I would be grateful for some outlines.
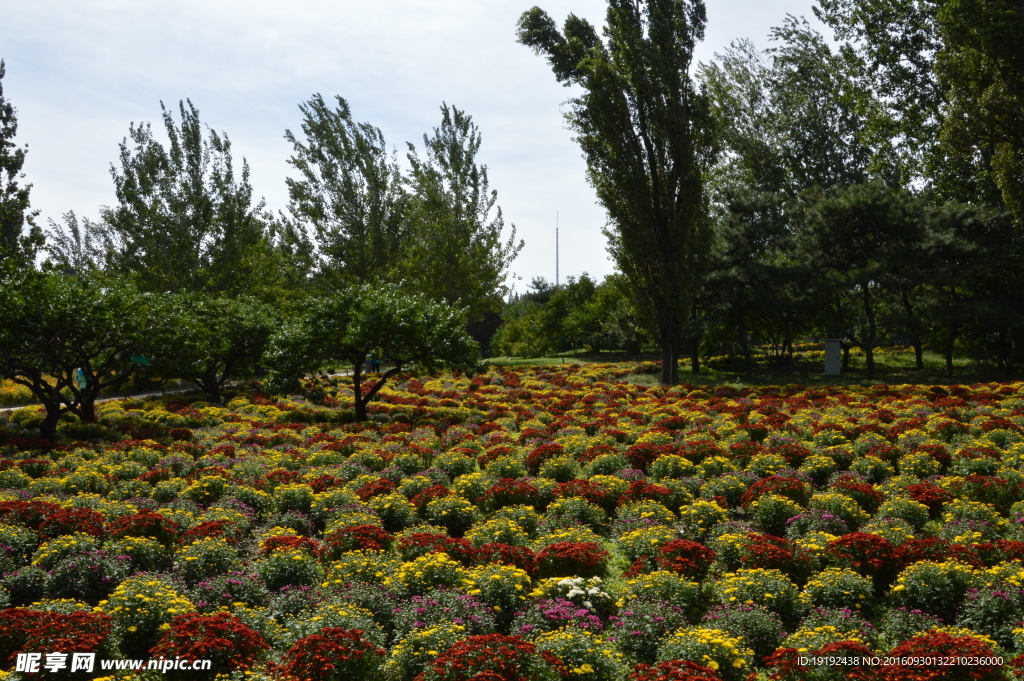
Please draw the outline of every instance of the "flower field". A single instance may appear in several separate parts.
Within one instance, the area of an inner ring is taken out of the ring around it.
[[[93,438],[53,447],[33,439],[34,407],[0,417],[0,674],[2,679],[45,678],[54,673],[14,671],[19,653],[92,652],[105,661],[156,658],[213,661],[210,670],[68,672],[67,677],[428,681],[543,679],[662,681],[1010,679],[1024,657],[1024,385],[710,388],[641,386],[621,381],[648,366],[610,365],[498,368],[477,376],[401,377],[381,391],[367,422],[353,423],[346,378],[321,378],[304,383],[302,396],[268,397],[254,384],[240,387],[223,406],[189,395],[102,403]],[[813,664],[815,656],[846,660],[848,664]]]

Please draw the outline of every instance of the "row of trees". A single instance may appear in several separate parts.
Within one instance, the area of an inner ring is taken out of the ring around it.
[[[738,41],[711,63],[691,68],[694,45],[703,37],[705,14],[703,0],[610,0],[603,38],[591,24],[570,14],[561,30],[539,7],[522,14],[518,40],[546,57],[558,81],[582,87],[566,115],[587,161],[588,178],[608,213],[610,250],[625,279],[615,289],[627,297],[641,329],[662,348],[662,383],[675,383],[676,358],[686,348],[697,371],[701,349],[733,344],[751,362],[751,338],[767,340],[777,354],[790,354],[794,339],[807,335],[838,337],[865,350],[868,376],[874,373],[873,350],[883,337],[903,340],[915,346],[919,365],[924,340],[941,345],[951,374],[954,351],[966,341],[1005,366],[1023,359],[1024,319],[1021,315],[1024,209],[1024,66],[1018,41],[1024,30],[1024,9],[1010,0],[819,0],[814,13],[834,31],[834,44],[794,16],[772,31],[773,47],[760,52],[748,41]],[[544,330],[542,314],[515,300],[501,337],[510,350],[530,331]]]
[[[843,338],[846,362],[852,346],[864,349],[869,376],[874,373],[874,348],[887,343],[913,346],[918,370],[924,368],[923,350],[926,342],[944,356],[948,375],[952,377],[954,356],[969,353],[1008,370],[1021,361],[1020,331],[1024,326],[1024,236],[1006,212],[960,203],[935,204],[906,191],[894,191],[875,181],[793,201],[765,194],[733,194],[716,232],[704,278],[696,289],[685,339],[693,372],[699,373],[702,356],[731,354],[740,357],[749,377],[758,357],[780,368],[793,366],[793,343],[806,338]],[[509,302],[493,345],[502,355],[535,356],[570,350],[615,350],[633,355],[655,342],[633,304],[623,275],[612,275],[599,284],[585,274],[556,289],[543,280],[534,281],[531,290]]]
[[[272,215],[254,195],[245,160],[237,173],[228,136],[205,128],[192,102],[181,102],[178,120],[163,108],[164,143],[149,125],[132,125],[111,170],[117,202],[93,221],[69,212],[45,233],[37,223],[22,172],[26,149],[13,143],[18,124],[13,106],[3,97],[4,64],[0,66],[0,377],[27,387],[46,410],[40,434],[52,440],[60,417],[68,413],[87,423],[95,420],[97,397],[130,381],[145,366],[149,375],[189,381],[218,401],[229,378],[263,373],[273,390],[294,390],[300,377],[328,366],[350,367],[354,383],[354,418],[366,419],[368,403],[394,373],[407,368],[472,370],[480,353],[472,331],[486,339],[502,302],[506,269],[523,244],[502,237],[504,222],[484,166],[479,163],[480,132],[466,112],[443,105],[441,125],[423,138],[423,149],[409,145],[410,172],[404,175],[378,128],[353,119],[347,103],[339,97],[332,108],[318,94],[302,106],[301,133],[285,132],[293,147],[289,212]],[[368,355],[389,359],[391,370],[366,382],[362,367]]]
[[[70,413],[85,423],[96,422],[95,403],[102,393],[126,383],[144,364],[154,375],[187,380],[218,402],[228,378],[266,372],[268,386],[275,391],[297,390],[299,378],[330,366],[347,367],[353,378],[354,419],[366,420],[368,403],[391,376],[404,369],[434,370],[442,367],[470,372],[476,365],[479,347],[467,334],[465,311],[421,296],[356,285],[308,299],[303,313],[284,316],[267,304],[249,297],[219,298],[200,293],[158,294],[141,292],[126,279],[22,270],[7,280],[0,304],[0,375],[28,388],[46,410],[40,436],[53,440],[61,415]],[[388,358],[393,367],[383,374],[365,377],[361,368],[370,353]]]
[[[497,324],[508,267],[522,246],[512,225],[508,239],[496,192],[489,187],[487,168],[478,161],[481,134],[469,114],[443,104],[441,125],[423,137],[422,148],[408,144],[409,173],[404,174],[378,127],[354,120],[347,102],[339,96],[332,106],[319,95],[299,106],[303,116],[300,132],[285,132],[295,151],[289,161],[295,175],[286,179],[290,200],[287,212],[273,215],[255,195],[244,158],[238,171],[227,134],[205,129],[192,102],[180,102],[178,120],[163,104],[164,143],[149,124],[131,126],[111,171],[117,203],[101,209],[99,219],[89,220],[68,212],[44,234],[29,203],[30,186],[18,182],[26,150],[13,145],[16,122],[13,108],[0,92],[0,152],[6,179],[1,205],[3,223],[0,257],[7,272],[42,266],[74,277],[98,273],[127,279],[145,293],[199,293],[228,298],[248,295],[287,312],[307,296],[363,285],[412,292],[468,310],[468,324],[484,342]]]

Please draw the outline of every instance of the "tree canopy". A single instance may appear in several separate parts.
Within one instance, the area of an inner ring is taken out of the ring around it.
[[[20,148],[13,142],[18,128],[16,111],[12,103],[5,98],[2,82],[6,72],[4,62],[0,59],[0,280],[6,270],[33,265],[36,253],[43,242],[43,233],[33,220],[39,212],[30,210],[30,196],[31,184],[22,184],[23,175],[22,171],[28,147]]]
[[[703,38],[706,15],[703,0],[609,0],[603,41],[591,23],[570,14],[562,29],[538,6],[522,14],[518,26],[518,41],[546,57],[559,83],[581,86],[583,94],[570,100],[567,119],[586,160],[589,180],[609,218],[608,235],[612,257],[628,280],[658,339],[662,356],[662,384],[677,383],[677,365],[683,330],[710,246],[710,224],[704,177],[716,157],[709,100],[689,76],[695,44]]]
[[[310,300],[306,312],[283,326],[271,339],[268,358],[271,367],[270,384],[277,390],[295,389],[300,378],[331,364],[339,364],[350,369],[353,381],[355,417],[360,421],[366,419],[368,404],[388,379],[403,369],[413,367],[423,371],[433,371],[445,368],[472,372],[477,366],[478,347],[465,331],[465,311],[424,297],[363,286],[350,287]],[[370,355],[393,363],[393,367],[372,381],[368,391],[363,389],[363,366]]]

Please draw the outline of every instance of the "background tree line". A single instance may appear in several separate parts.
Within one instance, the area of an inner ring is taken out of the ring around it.
[[[577,88],[565,115],[587,162],[587,177],[609,217],[604,232],[619,273],[599,283],[584,275],[553,291],[543,280],[505,302],[505,272],[523,244],[502,237],[503,217],[478,154],[481,134],[466,112],[443,105],[441,124],[408,151],[409,172],[404,174],[377,127],[354,120],[347,102],[315,96],[301,106],[301,128],[285,133],[293,148],[288,211],[273,216],[254,195],[245,161],[236,170],[228,136],[204,128],[191,101],[162,114],[167,143],[158,140],[149,125],[132,125],[111,168],[117,202],[92,221],[69,212],[43,235],[21,176],[25,150],[14,145],[15,111],[0,93],[0,275],[3,279],[2,372],[84,419],[98,390],[126,380],[144,340],[164,376],[186,376],[214,396],[232,373],[257,368],[283,346],[305,353],[289,367],[310,370],[330,357],[352,363],[369,351],[428,360],[432,352],[462,363],[466,343],[447,344],[425,332],[438,310],[465,310],[463,328],[486,347],[504,309],[497,345],[506,353],[535,354],[571,348],[634,350],[648,343],[660,351],[662,383],[677,383],[679,359],[688,355],[696,372],[702,355],[732,349],[752,368],[752,344],[770,348],[777,362],[791,361],[794,341],[826,335],[863,349],[872,376],[874,348],[883,341],[906,341],[921,355],[924,342],[942,347],[951,373],[954,354],[969,350],[1009,368],[1021,361],[1021,232],[1024,221],[1024,63],[1017,43],[1024,21],[1019,3],[1003,0],[820,0],[813,10],[835,33],[831,43],[802,20],[788,16],[764,52],[741,40],[706,65],[693,62],[707,20],[703,0],[610,0],[603,30],[571,14],[561,28],[539,7],[522,14],[517,39],[547,59],[557,80]],[[409,332],[384,347],[387,323]],[[340,312],[361,309],[366,319]]]
[[[588,23],[570,14],[562,30],[538,7],[520,18],[519,41],[546,57],[558,81],[583,87],[567,116],[588,162],[588,178],[609,214],[610,250],[625,278],[596,285],[586,276],[553,293],[539,286],[508,303],[498,345],[504,353],[526,354],[578,348],[634,348],[638,340],[583,331],[615,327],[623,309],[634,309],[641,343],[658,345],[666,362],[687,353],[696,373],[702,355],[737,353],[752,372],[754,343],[780,364],[792,363],[794,341],[818,337],[840,338],[865,352],[868,377],[874,376],[874,350],[882,341],[913,345],[920,369],[924,342],[941,349],[951,376],[954,355],[969,352],[1009,369],[1024,360],[1024,203],[1024,58],[1018,44],[1024,21],[1021,4],[1003,0],[820,0],[813,11],[835,34],[831,42],[804,21],[791,16],[771,32],[772,47],[761,51],[745,39],[691,70],[693,44],[703,37],[704,7],[702,0],[647,1],[610,0],[603,37]],[[663,365],[662,383],[676,381]]]
[[[484,166],[476,159],[482,138],[469,114],[443,104],[441,125],[423,137],[423,150],[408,144],[411,172],[404,176],[378,128],[353,120],[347,103],[339,96],[332,108],[318,94],[302,106],[301,133],[285,132],[293,145],[296,176],[287,180],[291,202],[286,213],[272,215],[254,195],[245,160],[237,170],[227,135],[204,128],[192,102],[181,102],[178,116],[163,108],[164,143],[148,125],[131,125],[111,171],[117,202],[93,221],[68,212],[45,232],[36,224],[21,170],[27,150],[12,143],[18,122],[12,104],[4,98],[0,80],[0,220],[0,376],[26,386],[47,411],[41,435],[52,439],[59,419],[70,414],[84,422],[94,421],[96,398],[142,374],[187,380],[217,400],[229,378],[264,373],[275,390],[294,388],[298,378],[327,366],[346,366],[353,375],[355,418],[367,418],[367,404],[393,372],[408,367],[473,369],[480,353],[476,336],[486,344],[497,325],[507,267],[522,246],[514,237],[502,240],[503,218]],[[388,360],[388,371],[364,383],[363,362],[370,356]]]

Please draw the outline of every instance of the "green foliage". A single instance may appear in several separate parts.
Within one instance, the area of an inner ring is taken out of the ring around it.
[[[277,325],[276,315],[270,307],[249,297],[227,298],[215,298],[199,293],[189,293],[169,299],[167,313],[172,321],[171,332],[156,340],[164,343],[146,352],[153,359],[151,368],[164,378],[180,378],[191,381],[212,398],[219,401],[226,381],[230,378],[252,374],[261,366],[260,362],[270,336]]]
[[[381,131],[368,123],[358,123],[353,120],[348,103],[340,96],[336,98],[337,106],[332,110],[319,93],[299,107],[304,117],[301,128],[304,139],[297,138],[290,130],[284,134],[295,150],[289,162],[299,174],[299,179],[287,178],[293,217],[311,226],[317,245],[317,257],[314,274],[323,285],[332,287],[390,280],[399,261],[406,240],[408,199],[402,188],[402,177],[393,154],[389,154]]]
[[[16,111],[11,103],[4,97],[2,83],[5,72],[4,62],[0,59],[0,281],[4,278],[5,271],[9,269],[32,268],[36,253],[43,242],[42,231],[33,223],[38,211],[31,211],[29,195],[32,185],[18,185],[23,176],[22,170],[28,148],[18,148],[13,141],[17,131]],[[29,228],[26,234],[25,226]]]
[[[248,165],[243,159],[241,174],[236,177],[228,135],[210,130],[205,140],[197,108],[189,101],[179,103],[180,122],[161,104],[167,147],[156,138],[149,124],[130,126],[129,135],[120,145],[119,167],[111,166],[118,205],[104,210],[100,227],[101,249],[97,256],[108,270],[134,277],[142,290],[151,292],[198,291],[220,292],[232,296],[253,290],[269,260],[271,234],[262,216],[263,202],[254,203]]]
[[[502,238],[504,223],[500,207],[496,206],[497,192],[489,189],[487,168],[476,161],[481,141],[479,130],[465,111],[443,104],[441,125],[423,138],[425,158],[420,158],[413,145],[409,144],[412,188],[410,236],[406,264],[413,287],[433,300],[467,308],[469,321],[477,321],[487,312],[496,312],[505,291],[504,278],[508,267],[523,246],[522,240],[517,245],[514,225],[506,242]]]
[[[310,301],[306,313],[284,325],[271,339],[268,360],[273,369],[269,382],[278,389],[295,388],[299,377],[317,370],[329,362],[340,362],[353,366],[356,420],[366,420],[367,405],[389,377],[405,366],[414,365],[420,370],[431,371],[444,367],[469,371],[475,370],[477,350],[475,342],[466,334],[464,313],[443,304],[431,302],[423,297],[366,287],[348,289]],[[396,365],[376,381],[368,392],[363,393],[361,367],[369,354],[390,359]]]
[[[714,160],[709,101],[689,77],[695,43],[704,37],[705,9],[703,1],[664,3],[609,0],[604,42],[590,23],[570,14],[562,32],[538,6],[522,14],[518,27],[519,42],[546,56],[558,82],[582,87],[586,94],[570,100],[569,125],[574,130],[588,165],[588,178],[610,218],[610,250],[663,350],[662,384],[678,383],[676,364],[683,328],[710,244],[703,176]]]
[[[117,281],[103,281],[94,277],[82,278],[61,276],[51,273],[23,272],[0,292],[0,375],[30,389],[35,398],[46,407],[46,416],[39,426],[41,437],[54,439],[58,420],[63,413],[69,413],[86,422],[96,421],[95,402],[102,390],[123,384],[134,374],[137,365],[130,361],[153,336],[168,330],[167,322],[160,313],[158,301],[140,294],[130,285]],[[84,388],[78,379],[78,371],[84,373]]]

